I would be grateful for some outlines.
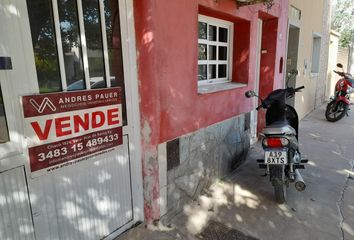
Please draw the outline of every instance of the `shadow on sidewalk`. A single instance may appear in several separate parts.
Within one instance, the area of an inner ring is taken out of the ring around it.
[[[228,230],[265,240],[273,240],[284,239],[288,240],[305,239],[319,239],[323,240],[342,239],[354,239],[354,212],[354,182],[350,178],[354,161],[354,116],[347,117],[336,123],[330,123],[325,120],[324,113],[324,105],[304,118],[300,124],[299,142],[301,151],[309,160],[305,170],[300,171],[307,185],[306,191],[299,193],[292,185],[287,189],[287,204],[276,204],[273,189],[268,177],[264,177],[264,170],[258,168],[256,159],[263,158],[263,151],[259,142],[251,147],[246,162],[237,169],[228,177],[215,183],[201,194],[195,201],[185,205],[182,212],[171,220],[163,223],[169,227],[158,226],[148,230],[144,226],[140,226],[125,234],[118,240],[135,239],[143,240],[148,239],[167,239],[219,239],[228,240],[226,236],[215,238],[211,238],[213,233],[212,228],[224,229],[224,233],[227,235]]]

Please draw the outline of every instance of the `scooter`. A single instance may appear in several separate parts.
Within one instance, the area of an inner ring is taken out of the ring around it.
[[[338,63],[337,66],[338,67],[342,69],[342,71],[333,71],[341,77],[337,82],[335,86],[335,94],[334,96],[330,98],[330,102],[328,104],[326,108],[325,116],[328,121],[331,122],[335,122],[341,119],[346,115],[348,116],[348,112],[350,103],[350,94],[353,90],[353,85],[354,79],[349,73],[345,73],[342,64]]]
[[[299,91],[305,87],[303,86],[297,88],[287,87],[284,89],[278,89],[273,91],[263,100],[253,91],[247,91],[245,94],[246,98],[257,97],[261,100],[261,104],[256,109],[257,111],[262,108],[267,109],[266,114],[266,126],[263,130],[261,135],[263,135],[262,146],[264,150],[264,159],[258,159],[259,167],[267,170],[265,175],[269,175],[272,184],[274,188],[275,198],[277,203],[281,204],[286,202],[287,193],[287,189],[291,183],[295,183],[295,188],[300,192],[305,190],[306,185],[298,169],[304,169],[308,160],[302,159],[298,144],[298,126],[299,122],[296,110],[291,106],[286,104],[286,99],[289,98],[294,97],[295,93]],[[297,70],[293,70],[290,75],[292,76],[297,75]]]

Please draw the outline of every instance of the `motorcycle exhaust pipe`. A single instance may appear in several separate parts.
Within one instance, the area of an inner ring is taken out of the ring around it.
[[[300,190],[300,192],[305,190],[306,189],[306,185],[298,169],[295,169],[296,180],[295,181],[295,187],[299,192]]]

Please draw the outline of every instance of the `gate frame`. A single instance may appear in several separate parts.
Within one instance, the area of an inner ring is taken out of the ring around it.
[[[13,27],[8,26],[4,26],[5,33],[11,31],[11,36],[17,40],[10,43],[5,35],[3,44],[4,52],[13,56],[13,70],[9,70],[5,74],[4,82],[12,80],[10,84],[5,83],[3,92],[11,92],[4,99],[7,103],[7,116],[10,121],[11,129],[17,132],[14,141],[14,150],[0,159],[1,167],[0,172],[22,166],[24,165],[27,187],[30,191],[29,174],[30,170],[26,150],[25,139],[23,135],[23,116],[22,109],[20,105],[20,96],[28,94],[34,94],[39,93],[39,88],[37,79],[28,13],[26,1],[18,0],[13,3],[14,7],[10,9],[13,16]],[[119,227],[104,239],[113,239],[132,226],[139,221],[144,221],[144,211],[141,146],[141,134],[139,99],[137,72],[136,41],[135,36],[134,7],[133,0],[115,0],[119,3],[120,11],[121,39],[124,71],[126,96],[129,127],[123,128],[123,135],[128,134],[129,144],[130,174],[132,190],[131,196],[132,198],[133,220]],[[29,199],[31,215],[33,215],[31,199]],[[16,50],[13,49],[15,44],[20,45]],[[10,0],[3,3],[8,6]],[[12,85],[17,86],[17,89],[13,89]],[[18,85],[19,81],[23,84]],[[36,234],[36,228],[33,233]]]

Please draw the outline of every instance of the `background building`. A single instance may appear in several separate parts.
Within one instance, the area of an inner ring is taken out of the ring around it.
[[[300,119],[310,112],[316,107],[320,106],[325,100],[325,89],[327,76],[328,60],[328,52],[330,33],[330,1],[326,0],[303,1],[301,0],[290,0],[289,11],[289,28],[288,43],[287,66],[287,71],[297,67],[299,74],[295,80],[290,81],[290,86],[305,86],[303,93],[299,94],[295,97],[294,101],[289,102],[294,105],[299,114]]]

